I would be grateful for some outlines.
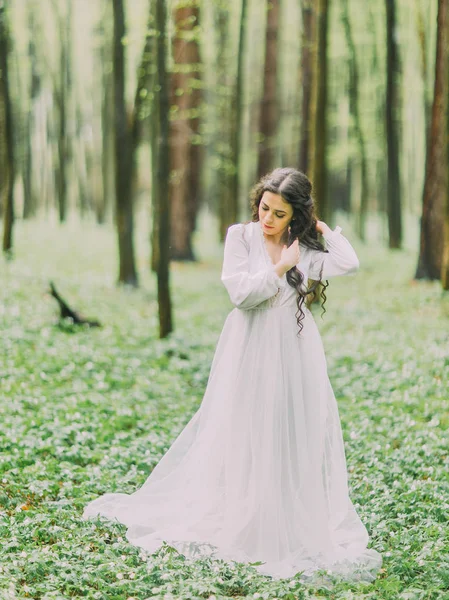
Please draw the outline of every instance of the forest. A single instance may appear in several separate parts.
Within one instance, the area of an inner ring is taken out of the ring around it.
[[[449,372],[449,0],[10,0],[0,0],[0,222],[2,242],[0,269],[0,598],[113,598],[120,599],[323,598],[385,600],[449,599],[449,459],[447,451]],[[326,316],[311,305],[322,335],[343,425],[351,494],[384,561],[381,576],[371,585],[340,582],[308,588],[299,576],[289,581],[269,581],[246,566],[204,560],[190,564],[168,546],[150,559],[126,542],[119,524],[82,522],[79,515],[87,499],[112,488],[130,492],[142,483],[201,403],[217,338],[231,306],[219,278],[227,227],[251,219],[249,193],[253,183],[276,166],[293,166],[310,176],[318,217],[333,228],[340,225],[361,258],[358,276],[330,283]]]

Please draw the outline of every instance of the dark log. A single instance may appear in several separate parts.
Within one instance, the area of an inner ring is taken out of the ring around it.
[[[57,291],[53,282],[50,282],[50,295],[54,297],[58,303],[60,310],[60,320],[66,319],[70,319],[75,325],[87,325],[90,327],[100,327],[102,326],[100,322],[96,320],[87,319],[79,313],[71,308],[69,306],[63,299]]]

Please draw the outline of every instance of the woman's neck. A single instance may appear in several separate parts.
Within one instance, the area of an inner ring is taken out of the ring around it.
[[[275,245],[282,246],[288,242],[288,233],[287,229],[284,229],[283,231],[278,234],[270,235],[266,235],[264,231],[263,233],[263,237],[264,235],[265,240]]]

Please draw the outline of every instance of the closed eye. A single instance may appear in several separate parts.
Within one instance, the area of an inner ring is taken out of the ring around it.
[[[282,217],[286,216],[286,213],[281,213],[276,212],[275,215],[276,216],[279,218],[284,218]],[[262,205],[262,209],[263,211],[267,211],[269,208],[268,206],[264,205]]]

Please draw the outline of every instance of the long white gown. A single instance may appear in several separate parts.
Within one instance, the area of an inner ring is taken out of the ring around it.
[[[222,280],[235,307],[227,317],[216,348],[208,382],[201,405],[141,487],[134,494],[108,493],[92,501],[85,507],[83,518],[101,515],[127,525],[127,540],[153,554],[165,541],[189,558],[208,556],[247,563],[261,561],[257,571],[277,579],[291,577],[301,571],[305,577],[311,577],[319,569],[331,570],[350,580],[373,581],[382,563],[382,556],[373,549],[367,549],[368,534],[349,497],[344,445],[336,400],[328,377],[326,360],[319,332],[311,312],[304,307],[303,331],[298,338],[296,318],[296,290],[275,273],[259,221],[230,226],[225,243]],[[297,266],[307,278],[317,278],[324,260],[323,279],[356,271],[360,263],[353,248],[338,226],[324,236],[328,253],[312,250],[300,245],[300,261]]]

